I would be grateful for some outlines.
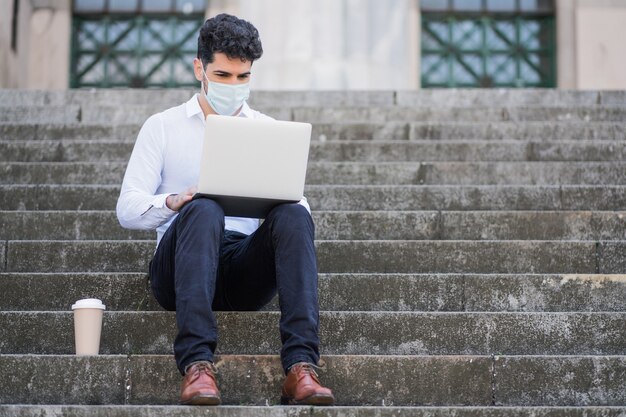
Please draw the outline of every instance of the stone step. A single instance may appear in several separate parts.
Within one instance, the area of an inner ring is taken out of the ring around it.
[[[519,273],[616,274],[622,273],[626,267],[626,241],[440,241],[317,241],[316,246],[320,273]],[[0,259],[4,272],[146,272],[149,261],[155,249],[155,241],[0,241],[0,251],[5,259]]]
[[[320,354],[325,355],[488,355],[492,354],[505,355],[626,355],[626,312],[519,313],[415,312],[322,312],[320,314]],[[34,312],[0,312],[0,322],[3,332],[0,348],[1,354],[71,354],[75,353],[73,312],[68,311]],[[104,311],[100,354],[174,354],[172,345],[177,333],[176,312],[116,312]],[[269,355],[280,352],[279,312],[216,312],[219,340],[217,351],[221,354]]]
[[[0,90],[0,103],[10,103],[23,106],[38,105],[93,105],[93,103],[104,103],[121,106],[130,105],[143,105],[147,103],[162,108],[178,105],[189,100],[192,95],[198,92],[196,88],[170,89],[108,89],[102,89],[51,91]],[[394,105],[395,91],[254,91],[249,100],[251,107],[267,106],[282,107],[305,106],[363,107],[376,106],[389,106]],[[619,102],[621,97],[612,93],[599,92],[590,92],[585,96],[575,96],[580,104],[594,105],[603,104],[602,98],[607,96],[607,105],[610,100]],[[561,104],[568,105],[576,101],[572,99]],[[559,98],[564,99],[570,95],[564,94]]]
[[[527,275],[505,274],[319,274],[319,302],[321,311],[509,311],[513,312],[570,311],[626,311],[626,275],[574,274],[537,274]],[[151,294],[147,273],[0,273],[0,311],[70,311],[70,306],[77,300],[83,298],[98,298],[103,299],[108,311],[163,311]],[[269,311],[278,311],[277,297],[263,309]]]
[[[440,406],[436,407],[422,406],[389,406],[388,404],[376,406],[345,406],[323,407],[281,406],[237,406],[203,407],[138,405],[0,405],[0,414],[6,417],[24,417],[31,416],[62,417],[71,416],[94,417],[126,417],[130,415],[140,417],[193,417],[197,416],[216,417],[365,417],[441,417],[445,416],[464,417],[486,416],[493,417],[622,417],[626,412],[626,407],[610,406],[606,407],[588,406],[583,407],[523,406],[514,407],[492,406],[477,407],[473,406]]]
[[[620,185],[582,186],[572,185],[550,186],[520,186],[516,185],[500,186],[464,186],[442,185],[400,186],[311,185],[305,187],[305,194],[313,211],[322,210],[360,211],[367,210],[389,210],[396,211],[429,210],[610,210],[621,211],[626,207],[626,187]],[[120,187],[116,185],[0,185],[0,207],[5,210],[114,210],[119,193]]]
[[[397,106],[375,107],[256,107],[255,109],[278,120],[289,120],[313,123],[328,123],[366,121],[379,123],[392,121],[439,122],[499,122],[503,121],[534,122],[538,121],[601,122],[620,122],[626,119],[626,107],[596,106],[582,107],[498,107],[494,106],[478,107],[403,107]],[[115,124],[141,124],[149,117],[166,109],[168,107],[151,105],[118,105],[114,106],[98,104],[37,106],[0,106],[0,122],[27,123],[63,123],[67,124],[80,122],[88,124],[104,123]]]
[[[615,184],[626,184],[626,162],[429,162],[322,162],[310,161],[308,167],[306,180],[307,184],[411,185],[422,184],[483,185],[523,184],[528,185],[570,184],[586,185]],[[121,184],[126,168],[127,162],[0,162],[0,184]]]
[[[500,141],[428,141],[338,141],[312,142],[309,154],[310,161],[344,162],[351,161],[378,162],[427,161],[576,161],[588,162],[597,161],[626,161],[626,141],[562,141],[556,142],[504,140]],[[134,143],[132,141],[104,140],[81,141],[77,140],[21,141],[0,141],[0,162],[96,162],[113,161],[128,162]]]
[[[557,107],[570,106],[574,107],[587,106],[626,106],[626,92],[617,90],[589,90],[523,89],[513,88],[509,89],[433,89],[390,91],[253,91],[249,101],[252,107],[272,106],[278,107],[362,107],[391,106],[395,105],[409,107],[492,107],[496,102],[498,106],[544,106]],[[183,88],[185,89],[80,89],[48,91],[0,89],[0,103],[11,103],[16,106],[45,105],[89,105],[95,103],[107,103],[107,105],[143,105],[147,103],[164,108],[186,102],[198,89]]]
[[[464,123],[454,122],[420,122],[390,121],[377,123],[363,121],[352,122],[314,123],[311,135],[312,141],[341,140],[422,140],[426,139],[447,140],[532,140],[552,141],[571,140],[622,140],[626,138],[626,125],[622,122],[575,122],[571,121],[515,122]],[[7,141],[16,140],[58,140],[135,139],[141,127],[140,123],[122,125],[107,123],[88,124],[80,123],[63,124],[37,123],[0,123],[0,139]]]
[[[0,108],[0,123],[9,123],[58,124],[65,124],[78,123],[82,121],[82,110],[80,106],[76,105],[65,105],[43,106],[32,105],[12,106],[1,105]],[[106,119],[102,119],[102,123],[106,123]]]
[[[572,107],[602,105],[626,106],[626,91],[588,91],[536,89],[454,89],[431,89],[413,91],[407,90],[395,92],[395,104],[399,106],[414,107],[454,107],[459,106],[468,107],[481,106],[486,107],[493,106],[495,102],[499,106],[552,106],[556,107],[567,106]]]
[[[411,405],[430,406],[626,406],[626,392],[623,388],[626,365],[626,356],[377,356],[327,355],[323,357],[326,369],[320,376],[323,383],[333,389],[337,405],[382,405],[407,406]],[[6,383],[0,386],[0,403],[25,404],[174,404],[178,401],[182,379],[171,355],[107,355],[79,357],[68,355],[0,355],[0,369]],[[277,404],[284,375],[277,356],[223,355],[217,358],[218,382],[224,404]]]
[[[347,108],[313,107],[291,108],[291,120],[312,123],[325,123],[348,121],[365,121],[379,123],[395,121],[412,122],[506,122],[510,121],[517,122],[623,122],[626,118],[626,107],[608,107],[604,106],[582,107],[499,107],[493,106],[477,107],[394,107],[359,107]],[[148,109],[138,110],[139,117],[133,119],[140,124],[151,114]],[[110,107],[108,116],[123,116],[125,108]],[[279,114],[279,109],[258,109],[269,114]],[[99,109],[94,116],[101,112],[107,113]],[[108,119],[102,118],[103,123]]]
[[[536,211],[359,211],[352,212],[332,211],[314,211],[312,215],[316,226],[316,238],[323,240],[534,240],[626,240],[626,211],[572,211],[558,212]],[[155,235],[154,231],[135,231],[121,228],[114,211],[0,211],[0,228],[4,240],[107,240],[152,239]]]

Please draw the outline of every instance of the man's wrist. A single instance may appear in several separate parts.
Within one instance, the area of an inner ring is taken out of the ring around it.
[[[170,209],[171,210],[176,211],[172,206],[171,200],[178,194],[171,194],[167,196],[165,202],[166,207]]]

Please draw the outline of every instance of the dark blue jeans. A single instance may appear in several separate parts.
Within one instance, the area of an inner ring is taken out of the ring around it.
[[[308,211],[299,204],[282,204],[273,209],[259,228],[250,235],[224,230],[224,214],[222,208],[213,200],[202,198],[187,203],[165,233],[156,250],[149,269],[152,292],[161,306],[176,313],[178,333],[174,342],[174,352],[178,368],[183,375],[186,366],[195,361],[202,360],[212,361],[217,344],[217,326],[214,311],[260,310],[278,293],[281,313],[279,328],[282,342],[281,359],[284,370],[295,363],[304,361],[317,364],[319,360],[319,316],[316,255],[314,245],[314,224]]]

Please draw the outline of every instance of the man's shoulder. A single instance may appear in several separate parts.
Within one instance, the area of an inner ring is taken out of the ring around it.
[[[171,122],[176,122],[187,118],[186,108],[187,104],[186,102],[179,105],[171,107],[155,114],[153,117],[156,116],[160,118],[164,123]]]

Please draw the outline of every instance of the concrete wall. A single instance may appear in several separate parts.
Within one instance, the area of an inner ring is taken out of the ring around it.
[[[557,10],[558,88],[587,89],[626,89],[626,47],[623,42],[626,37],[626,0],[557,0]]]
[[[599,2],[582,2],[576,12],[577,35],[576,39],[577,61],[577,87],[581,89],[626,89],[626,1]]]
[[[354,89],[367,90],[419,88],[419,39],[420,29],[419,0],[210,0],[207,9],[207,17],[226,11],[251,21],[260,31],[265,51],[263,58],[253,66],[253,82],[256,89],[316,90],[339,89]],[[566,89],[626,89],[626,48],[622,42],[626,37],[626,0],[557,0],[557,57],[558,87]],[[71,20],[71,0],[20,0],[17,54],[11,50],[10,43],[13,0],[0,0],[0,88],[67,89],[69,84]]]
[[[1,0],[0,6],[3,10],[0,14],[0,87],[11,88],[42,89],[67,89],[69,85],[69,72],[71,17],[70,0],[20,0],[18,20],[17,48],[15,52],[11,50],[10,40],[12,27],[13,1],[9,0]]]
[[[419,51],[417,14],[418,8],[416,0],[263,0],[239,0],[230,4],[230,11],[251,22],[258,28],[264,47],[264,56],[253,67],[254,87],[261,89],[317,90],[340,89],[417,89],[419,79],[418,62]]]
[[[30,39],[30,17],[32,13],[32,9],[30,1],[20,0],[19,11],[17,26],[18,26],[16,50],[12,51],[11,44],[13,8],[13,1],[9,0],[1,0],[0,17],[0,87],[11,88],[27,88],[29,79],[22,73],[22,68],[26,68]]]

